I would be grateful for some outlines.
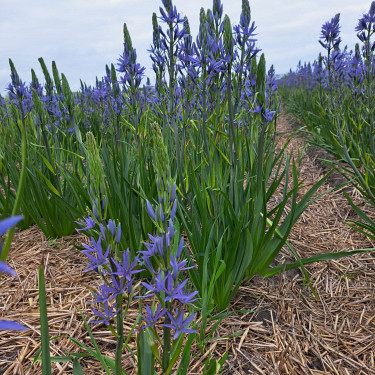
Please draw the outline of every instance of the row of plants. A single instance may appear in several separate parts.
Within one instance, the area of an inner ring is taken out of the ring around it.
[[[374,58],[375,42],[373,38],[375,31],[375,2],[372,2],[369,11],[363,14],[355,28],[359,42],[355,46],[354,50],[348,51],[347,47],[341,49],[340,26],[340,13],[323,25],[319,42],[325,50],[313,63],[299,64],[296,71],[285,76],[281,92],[287,109],[291,112],[302,122],[312,144],[324,150],[330,157],[325,161],[343,175],[360,193],[366,203],[371,207],[375,207],[375,183],[374,102],[375,94],[374,77],[375,69]],[[344,193],[354,211],[358,214],[359,219],[350,221],[349,224],[372,239],[375,239],[375,222],[364,205],[355,204],[350,196]]]
[[[49,343],[43,267],[39,270],[42,347],[36,358],[41,354],[43,374],[51,373],[50,361],[73,361],[73,373],[82,374],[81,360],[88,356],[97,358],[106,373],[125,374],[122,364],[123,352],[129,350],[136,360],[138,374],[172,373],[187,374],[194,344],[203,356],[219,324],[230,312],[230,304],[240,286],[257,274],[267,278],[286,269],[301,267],[309,282],[304,265],[319,260],[340,258],[366,249],[336,253],[321,254],[302,260],[287,240],[293,226],[310,203],[317,199],[316,193],[326,176],[302,195],[298,167],[284,145],[278,145],[275,131],[279,104],[274,68],[266,69],[266,62],[257,45],[248,0],[243,0],[240,22],[233,26],[220,1],[214,0],[212,10],[201,9],[199,35],[193,40],[187,19],[182,17],[170,0],[162,0],[159,17],[153,13],[153,41],[150,50],[156,84],[142,84],[145,69],[138,62],[126,24],[124,28],[124,49],[116,65],[107,66],[105,75],[92,88],[82,83],[80,92],[72,92],[64,74],[60,74],[54,62],[50,73],[43,59],[39,59],[46,83],[41,84],[33,71],[30,86],[23,83],[10,59],[11,79],[8,98],[1,99],[0,114],[0,225],[0,237],[9,228],[1,253],[1,269],[10,272],[6,262],[15,225],[22,216],[21,229],[35,224],[50,238],[69,235],[78,229],[89,236],[89,244],[79,247],[88,257],[88,272],[96,272],[104,284],[93,292],[95,307],[89,321],[83,316],[93,347],[89,347],[70,337],[83,351],[79,353],[68,353],[66,357],[49,358]],[[102,355],[89,326],[89,322],[104,324],[113,332],[117,342],[114,359]],[[130,303],[139,300],[139,315],[129,332],[124,332],[124,323]],[[292,264],[271,265],[285,244],[296,259]],[[203,373],[214,374],[220,371],[226,356],[218,360],[209,356]],[[138,352],[133,352],[129,343],[134,335]]]

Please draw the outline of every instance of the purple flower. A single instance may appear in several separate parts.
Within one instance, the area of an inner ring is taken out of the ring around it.
[[[83,245],[86,250],[82,251],[88,256],[91,261],[91,263],[90,267],[85,270],[86,271],[94,269],[97,273],[98,271],[98,267],[101,266],[105,265],[108,261],[108,257],[110,249],[110,245],[109,245],[104,253],[101,245],[102,239],[101,235],[98,240],[99,241],[95,241],[95,240],[92,236],[91,239],[92,246],[91,247],[85,244]],[[95,255],[90,255],[90,253],[92,253]]]
[[[176,282],[177,278],[178,272],[185,270],[194,268],[194,266],[189,267],[185,267],[188,263],[185,259],[185,261],[178,262],[176,258],[172,254],[170,258],[170,263],[172,270],[172,277]]]
[[[176,192],[176,184],[174,183],[173,182],[170,196],[169,202],[171,202],[175,200]]]
[[[175,315],[175,316],[172,315],[168,312],[167,312],[171,322],[170,324],[164,324],[165,327],[168,327],[174,329],[175,331],[173,338],[175,340],[177,339],[181,332],[182,333],[196,333],[196,331],[187,327],[194,319],[195,318],[195,314],[192,315],[185,319],[184,318],[184,314],[183,310],[176,310]]]
[[[257,105],[254,110],[250,110],[251,113],[255,113],[260,114],[262,111],[262,107],[263,106]]]
[[[95,309],[92,309],[93,313],[97,316],[101,318],[102,319],[94,320],[90,321],[90,323],[96,324],[103,323],[108,326],[109,324],[110,326],[110,320],[115,317],[120,310],[120,309],[115,310],[117,306],[117,304],[116,303],[111,306],[110,307],[107,300],[103,304],[104,309],[104,313],[101,312]]]
[[[76,221],[76,223],[84,227],[79,229],[77,230],[79,231],[90,230],[94,228],[96,225],[96,224],[95,220],[91,217],[88,217],[83,219],[85,221]]]
[[[0,221],[0,237],[4,235],[6,232],[7,231],[19,223],[23,218],[22,216],[14,216]]]
[[[111,233],[112,237],[114,237],[116,233],[116,230],[117,228],[115,223],[111,218],[108,222],[107,228],[108,228]]]
[[[172,220],[174,220],[177,209],[177,200],[175,200],[173,205],[172,208],[170,216],[170,220],[174,221]]]
[[[165,296],[164,300],[165,302],[170,301],[177,300],[184,304],[188,304],[196,300],[196,298],[194,298],[198,292],[198,290],[190,294],[186,295],[184,292],[184,288],[187,283],[187,279],[180,283],[176,283],[169,270],[167,276],[163,280],[163,286],[162,290],[165,292]]]
[[[368,13],[363,14],[362,18],[359,19],[358,24],[355,29],[358,33],[360,33],[364,31],[370,32],[370,33],[375,31],[375,2],[374,0],[371,4],[370,9]],[[364,41],[361,39],[360,37],[361,41]]]
[[[270,111],[267,107],[264,113],[263,112],[263,117],[265,118],[267,122],[271,122],[273,120],[275,113],[275,111]]]
[[[213,3],[213,10],[212,12],[214,17],[217,17],[219,19],[222,17],[223,13],[223,6],[221,2],[221,0],[214,0]]]
[[[0,262],[0,274],[5,272],[12,276],[17,276],[16,272],[10,267],[5,263],[1,261]]]
[[[142,297],[150,297],[160,293],[164,290],[166,277],[164,279],[163,274],[160,270],[159,272],[153,281],[153,284],[142,282],[142,284],[150,293]]]
[[[126,251],[123,251],[123,256],[122,263],[120,262],[116,262],[114,259],[113,262],[116,267],[116,272],[113,272],[114,275],[118,275],[123,276],[126,280],[131,281],[132,281],[132,275],[143,271],[143,269],[136,270],[135,267],[139,261],[139,256],[136,256],[132,263],[130,260],[130,252],[128,248]]]
[[[4,320],[0,320],[0,331],[5,330],[15,330],[20,331],[28,329],[24,326],[16,322],[12,321]]]
[[[105,228],[103,224],[100,224],[99,227],[100,232],[101,236],[102,237],[105,242],[106,240],[106,233]]]
[[[23,217],[21,216],[16,216],[14,217],[8,218],[4,220],[0,221],[0,253],[1,255],[2,247],[1,236],[5,234],[8,230],[15,226]],[[16,322],[12,321],[4,320],[0,320],[0,330],[26,330],[27,328]],[[11,268],[4,262],[0,261],[0,274],[5,272],[13,276],[17,276],[16,275],[15,271]]]
[[[11,217],[0,221],[0,255],[2,251],[2,244],[1,237],[10,229],[19,223],[23,218],[23,216],[14,216],[16,217]]]
[[[178,24],[179,23],[184,23],[186,19],[181,17],[180,13],[178,13],[176,7],[174,6],[169,6],[167,7],[166,8],[168,13],[166,13],[162,7],[159,8],[161,15],[160,19],[167,24],[172,23]]]
[[[332,19],[324,24],[323,24],[321,32],[321,36],[319,42],[325,49],[330,50],[333,48],[337,48],[341,42],[341,38],[339,37],[340,29],[339,20],[340,22],[340,14],[336,14]]]
[[[146,209],[149,215],[152,220],[156,221],[157,219],[156,215],[152,207],[152,206],[148,200],[146,200]]]
[[[143,328],[151,327],[155,326],[155,325],[159,319],[165,315],[167,311],[166,309],[162,309],[161,305],[158,305],[155,312],[154,313],[148,305],[146,305],[146,314],[144,315],[143,316],[144,321],[147,323]]]
[[[111,299],[111,297],[108,290],[104,287],[106,287],[106,284],[104,284],[99,287],[99,292],[95,293],[93,291],[93,295],[96,299],[90,302],[91,303],[103,303]]]
[[[123,277],[124,278],[118,278],[116,275],[112,274],[110,276],[111,279],[109,283],[102,286],[102,292],[105,292],[107,296],[108,296],[106,300],[108,301],[115,298],[119,295],[125,292],[125,290],[130,294],[132,286],[132,280],[130,280],[130,281]]]
[[[121,223],[119,223],[117,229],[116,238],[115,240],[117,244],[120,242],[121,238]]]

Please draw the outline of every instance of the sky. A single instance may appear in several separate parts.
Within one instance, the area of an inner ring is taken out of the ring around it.
[[[147,68],[146,73],[152,80],[153,72],[147,51],[152,41],[152,12],[157,12],[162,0],[0,0],[0,93],[4,95],[10,79],[9,57],[13,61],[22,81],[31,82],[30,68],[34,69],[39,79],[44,81],[38,58],[43,57],[50,70],[52,61],[56,62],[59,71],[65,74],[73,91],[79,88],[81,79],[89,85],[94,85],[96,76],[100,78],[105,74],[105,65],[115,63],[122,52],[123,44],[123,23],[127,24],[133,44],[137,51],[138,61]],[[277,74],[283,74],[296,67],[298,61],[313,61],[323,49],[318,42],[322,24],[331,19],[337,13],[341,14],[341,28],[342,46],[347,45],[352,50],[358,40],[354,29],[361,15],[369,10],[372,1],[363,0],[264,0],[250,0],[251,16],[257,27],[258,46],[264,52],[268,66],[274,64]],[[188,17],[194,39],[199,26],[199,12],[201,7],[212,8],[212,0],[172,0],[179,12]],[[241,0],[222,0],[224,13],[228,14],[233,25],[239,22],[241,10]]]

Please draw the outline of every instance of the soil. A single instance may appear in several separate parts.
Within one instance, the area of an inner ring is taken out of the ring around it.
[[[317,263],[306,266],[311,283],[317,294],[317,299],[304,282],[304,274],[299,270],[291,270],[268,279],[257,276],[241,287],[230,308],[231,313],[219,326],[214,335],[217,339],[210,342],[204,355],[194,348],[189,374],[202,374],[204,365],[209,355],[220,358],[228,351],[228,356],[223,370],[223,374],[302,374],[357,374],[375,374],[375,253],[367,252],[336,260]],[[0,332],[0,374],[42,374],[39,362],[28,369],[40,345],[37,272],[39,264],[43,261],[45,266],[50,337],[58,336],[51,342],[51,354],[55,356],[80,350],[68,336],[90,345],[90,341],[79,310],[89,319],[91,295],[89,291],[100,283],[94,272],[83,272],[88,261],[72,244],[85,242],[85,238],[79,234],[66,238],[50,241],[43,236],[38,228],[33,227],[16,234],[8,263],[19,273],[16,279],[3,275],[0,287],[0,318],[16,320],[30,328],[23,332]],[[369,240],[346,224],[347,219],[356,217],[341,189],[331,190],[341,184],[331,177],[318,191],[325,194],[310,205],[292,230],[289,240],[301,259],[320,253],[375,247]],[[303,137],[296,133],[287,146],[299,166],[304,192],[326,174],[328,168],[321,163],[313,149],[306,150]],[[91,325],[93,332],[102,353],[113,357],[115,341],[105,325]],[[283,114],[278,119],[277,130],[281,133],[280,142],[284,142],[295,129],[292,120]],[[92,359],[81,359],[84,374],[104,374],[98,362]],[[53,374],[72,374],[72,363],[53,363]],[[123,356],[124,369],[130,374],[136,374],[134,360],[129,352]],[[137,313],[136,303],[127,316],[125,331],[129,331]],[[294,261],[289,250],[284,248],[276,260],[281,263]],[[354,188],[344,187],[359,204],[362,200]]]

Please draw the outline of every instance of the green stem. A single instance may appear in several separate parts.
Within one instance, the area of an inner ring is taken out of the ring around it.
[[[16,194],[15,203],[12,212],[12,216],[15,216],[18,212],[20,207],[22,195],[25,183],[26,177],[27,148],[26,129],[26,125],[24,117],[22,117],[22,124],[19,124],[21,128],[22,143],[21,154],[21,163],[22,163],[21,167],[20,178]],[[0,260],[5,262],[7,258],[10,247],[14,233],[16,227],[12,227],[9,231],[7,236],[5,242],[2,252],[0,256]]]
[[[238,110],[242,88],[242,81],[243,69],[242,67],[238,74],[238,78],[236,88],[235,95],[234,114],[236,114]],[[243,67],[245,55],[245,42],[246,44],[248,38],[246,37],[243,43],[243,47],[241,49],[241,55],[240,62],[240,66]]]
[[[42,375],[51,375],[51,362],[50,353],[48,321],[47,311],[46,292],[45,287],[44,266],[43,262],[39,267],[38,279],[39,287],[39,297],[40,319],[41,342],[42,354]]]
[[[117,315],[117,342],[115,358],[115,371],[116,375],[122,375],[123,371],[121,362],[122,352],[122,348],[124,339],[123,320],[123,311],[122,304],[123,298],[122,294],[121,294],[117,296],[117,306],[119,309],[119,311]]]
[[[169,366],[170,359],[171,339],[171,329],[168,327],[164,326],[163,331],[163,349],[162,364],[163,374],[166,372]],[[165,324],[169,324],[172,322],[171,321],[168,314],[167,314],[164,322]]]

